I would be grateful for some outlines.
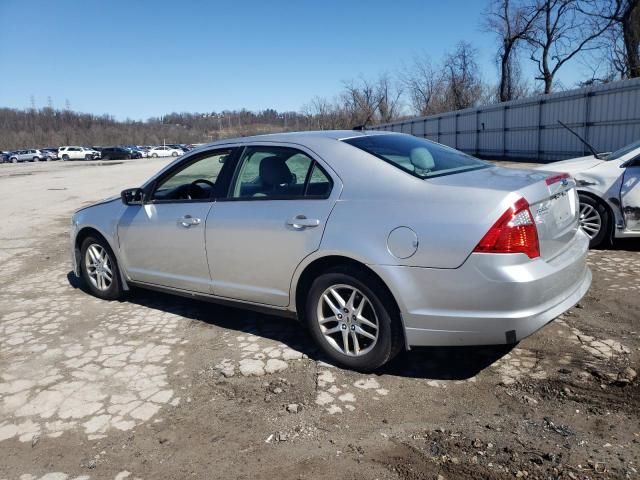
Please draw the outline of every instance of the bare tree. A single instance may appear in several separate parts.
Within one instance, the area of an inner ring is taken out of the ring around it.
[[[476,59],[477,52],[468,42],[460,42],[454,51],[448,54],[443,61],[443,78],[446,106],[450,110],[457,110],[471,107],[477,104],[482,95],[483,91],[482,84]]]
[[[518,0],[493,0],[486,12],[485,26],[500,38],[500,45],[496,59],[499,66],[500,78],[498,97],[501,102],[512,100],[518,98],[521,88],[518,83],[520,70],[516,57],[516,51],[520,44],[530,35],[541,12],[540,4],[523,3]]]
[[[402,93],[402,88],[398,85],[393,83],[390,76],[385,73],[380,76],[376,84],[376,92],[378,99],[378,108],[379,120],[384,123],[392,121],[398,118],[400,111],[400,100]]]
[[[409,98],[412,108],[416,114],[424,116],[434,113],[434,106],[442,92],[443,83],[441,73],[434,68],[429,57],[425,55],[414,57],[412,64],[409,66],[404,66],[399,75],[400,82],[404,85],[405,90]]]
[[[608,26],[600,46],[601,56],[606,62],[609,76],[617,76],[621,78],[633,78],[640,77],[640,0],[580,0],[579,5],[582,12],[599,23]]]
[[[531,32],[527,37],[527,41],[531,49],[531,59],[537,66],[539,73],[536,79],[544,82],[544,93],[551,93],[556,74],[566,63],[580,53],[597,46],[593,46],[594,40],[601,36],[610,26],[612,22],[594,22],[579,9],[578,0],[536,0],[541,11]]]

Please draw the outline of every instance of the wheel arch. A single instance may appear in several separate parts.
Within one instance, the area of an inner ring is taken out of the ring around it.
[[[81,246],[85,239],[93,235],[106,242],[109,246],[115,257],[117,264],[122,286],[124,290],[129,290],[129,288],[120,257],[118,251],[113,244],[101,231],[93,226],[86,225],[80,228],[76,234],[74,241],[74,256],[76,264],[75,267],[77,272],[80,272],[81,252]]]
[[[607,233],[607,238],[610,242],[613,240],[616,228],[616,225],[619,219],[610,203],[598,195],[588,190],[578,189],[578,195],[582,195],[588,197],[594,201],[604,206],[608,213],[610,217],[610,221],[609,230]]]
[[[380,287],[384,289],[393,303],[392,307],[400,322],[401,322],[403,346],[407,348],[406,336],[406,332],[399,304],[394,294],[382,277],[367,265],[359,260],[340,254],[331,254],[316,258],[311,261],[301,269],[300,273],[292,284],[292,302],[295,307],[298,319],[303,322],[305,309],[304,303],[308,292],[314,279],[323,272],[335,267],[348,266],[359,269],[365,272],[377,281]]]

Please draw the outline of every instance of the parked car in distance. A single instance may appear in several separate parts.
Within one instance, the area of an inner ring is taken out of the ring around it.
[[[58,160],[58,150],[54,148],[44,148],[46,149],[41,149],[42,154],[43,152],[44,158],[47,162],[48,161]]]
[[[556,162],[539,167],[541,170],[568,173],[576,180],[580,204],[580,225],[590,239],[591,248],[607,244],[617,238],[640,238],[640,140],[611,153],[593,155]]]
[[[325,131],[276,134],[223,140],[180,157],[138,188],[124,190],[119,196],[76,211],[72,219],[71,246],[74,273],[82,277],[92,295],[105,299],[120,299],[133,285],[221,303],[235,303],[250,308],[300,319],[323,352],[340,365],[363,371],[375,370],[403,349],[421,345],[443,346],[456,345],[516,344],[576,304],[590,287],[591,275],[586,263],[589,239],[578,225],[578,202],[575,183],[569,176],[494,166],[442,145],[405,134],[370,131]]]
[[[126,148],[131,152],[132,156],[131,158],[142,158],[146,156],[146,152],[136,146],[133,146],[129,147],[124,147]]]
[[[9,153],[9,161],[13,163],[26,162],[26,161],[35,162],[45,159],[45,155],[40,150],[36,149],[30,149],[26,150],[17,150]]]
[[[58,155],[60,159],[64,161],[75,160],[92,160],[96,159],[100,157],[100,152],[90,148],[78,146],[63,146],[58,149]]]
[[[148,154],[149,157],[166,157],[171,156],[176,157],[184,154],[184,150],[174,148],[167,146],[157,146],[149,149]]]
[[[9,162],[9,153],[11,152],[5,151],[0,151],[0,163],[4,163]]]
[[[140,153],[132,153],[129,149],[122,147],[102,147],[101,158],[103,160],[117,160],[122,159],[141,158]]]

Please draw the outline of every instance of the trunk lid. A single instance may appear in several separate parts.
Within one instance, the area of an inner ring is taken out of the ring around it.
[[[445,176],[428,180],[431,184],[446,187],[462,188],[475,193],[466,197],[474,203],[468,208],[487,220],[480,230],[474,228],[467,232],[475,235],[482,233],[477,239],[473,239],[477,243],[498,219],[518,198],[523,197],[528,203],[537,228],[541,257],[546,260],[550,260],[568,248],[579,227],[578,218],[578,201],[575,181],[570,177],[565,178],[553,173],[533,170],[498,167],[493,167],[485,169]],[[493,204],[482,207],[483,199]]]

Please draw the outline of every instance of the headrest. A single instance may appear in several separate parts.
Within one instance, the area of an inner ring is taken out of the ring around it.
[[[435,163],[432,155],[427,148],[423,147],[418,147],[411,150],[410,155],[410,160],[413,165],[418,169],[428,171],[432,171],[435,167]]]
[[[266,157],[261,160],[259,168],[259,175],[263,185],[272,187],[284,185],[288,185],[292,179],[292,174],[282,157],[274,156]]]

